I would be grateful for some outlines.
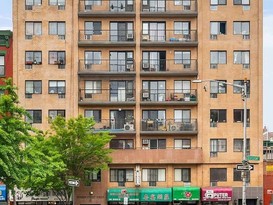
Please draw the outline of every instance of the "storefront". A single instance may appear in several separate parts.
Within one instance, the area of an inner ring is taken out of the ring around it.
[[[167,205],[171,203],[172,201],[172,188],[141,188],[140,191],[140,201],[142,205]]]
[[[134,204],[139,201],[139,189],[135,188],[111,188],[107,190],[107,198],[108,204]]]
[[[200,187],[173,187],[173,200],[174,204],[189,204],[196,205],[199,203],[200,199]]]
[[[201,196],[202,204],[205,205],[227,205],[231,204],[232,198],[232,188],[230,187],[206,187],[201,189]]]

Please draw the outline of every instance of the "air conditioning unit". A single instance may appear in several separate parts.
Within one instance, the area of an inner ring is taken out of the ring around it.
[[[93,10],[92,9],[92,5],[85,5],[85,11]]]
[[[183,34],[183,38],[187,40],[190,40],[191,39],[190,34],[185,34],[184,36]]]
[[[184,8],[184,10],[190,10],[191,9],[190,5],[185,5]]]
[[[189,64],[184,64],[184,68],[186,69],[191,68],[191,65]]]
[[[145,34],[146,35],[142,35],[142,41],[149,41],[149,35]]]
[[[248,69],[250,68],[250,65],[248,64],[243,64],[243,68]]]
[[[149,69],[149,63],[143,63],[142,68],[145,69]]]
[[[213,68],[214,69],[218,68],[218,64],[210,64],[210,68]]]
[[[210,186],[215,187],[213,186],[217,186],[217,182],[210,182]]]
[[[25,39],[32,39],[34,37],[31,35],[27,35],[26,34]]]
[[[133,40],[133,33],[128,33],[127,36],[127,40]]]
[[[133,69],[133,64],[127,64],[126,67],[127,71],[132,71]]]
[[[58,5],[58,10],[65,10],[65,5]]]
[[[65,35],[58,35],[58,39],[65,40]]]
[[[125,124],[124,125],[124,130],[129,131],[133,131],[134,129],[134,125],[132,124],[127,123]]]
[[[147,6],[148,4],[148,0],[143,0],[142,3],[143,6]]]
[[[90,40],[92,36],[91,34],[85,34],[85,40]]]
[[[145,98],[149,98],[149,92],[143,92],[142,97]]]
[[[176,124],[172,124],[171,126],[170,124],[170,131],[179,131],[180,130],[180,126]]]
[[[88,63],[90,64],[85,64],[85,69],[91,69],[92,68],[92,64]]]
[[[148,145],[149,143],[149,139],[143,139],[142,142],[143,145]]]
[[[210,39],[213,40],[217,40],[217,34],[210,34]]]
[[[250,39],[250,35],[248,34],[243,34],[243,39],[245,40],[249,40]]]

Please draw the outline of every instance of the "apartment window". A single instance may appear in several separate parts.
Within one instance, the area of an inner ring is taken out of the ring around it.
[[[143,88],[142,96],[142,100],[144,101],[148,100],[153,101],[165,101],[166,89],[166,82],[164,81],[143,81],[142,84],[142,90]]]
[[[132,139],[112,139],[110,142],[110,148],[113,149],[133,149],[133,146],[134,144]]]
[[[48,113],[49,123],[50,123],[58,116],[64,117],[65,119],[65,110],[49,110]]]
[[[226,5],[227,4],[226,0],[210,0],[210,5],[213,6],[222,5]]]
[[[125,186],[125,182],[133,182],[134,180],[134,170],[132,169],[110,169],[110,182],[118,182],[120,186]]]
[[[60,10],[64,10],[65,8],[66,0],[49,0],[49,2],[48,2],[50,6],[58,6],[59,11]]]
[[[0,55],[0,76],[4,76],[5,74],[5,56],[4,55]]]
[[[102,82],[98,80],[99,81],[95,81],[91,80],[92,81],[85,81],[85,97],[88,98],[93,97],[91,96],[89,97],[90,93],[92,95],[93,94],[97,94],[102,92]]]
[[[210,38],[213,39],[217,39],[217,35],[224,34],[226,34],[226,22],[210,22]]]
[[[174,148],[177,149],[190,149],[191,147],[191,139],[175,139],[174,142]]]
[[[91,7],[88,6],[93,5],[99,5],[97,6],[101,5],[101,0],[84,0],[84,3],[86,10]]]
[[[160,128],[164,128],[166,125],[166,111],[164,110],[143,110],[142,115],[142,131],[156,131],[160,129]]]
[[[142,69],[145,71],[166,71],[166,51],[146,51],[142,53]]]
[[[226,181],[227,181],[227,169],[225,168],[210,168],[210,182]]]
[[[211,139],[210,142],[210,157],[216,157],[218,152],[227,152],[227,140],[225,139]]]
[[[184,68],[190,68],[191,60],[191,51],[176,51],[174,52],[175,64],[183,64],[184,66]]]
[[[233,0],[233,4],[236,5],[250,5],[250,0]]]
[[[236,138],[238,139],[234,139],[233,142],[233,151],[236,152],[243,152],[243,139],[241,138]],[[250,139],[246,139],[246,150],[249,154],[250,150]]]
[[[99,51],[85,51],[85,65],[86,69],[91,69],[92,67],[92,65],[98,65],[102,63],[101,60],[101,52]]]
[[[32,94],[42,94],[42,81],[40,80],[28,80],[26,81],[25,82],[25,93],[27,98],[31,98]]]
[[[85,110],[84,112],[84,116],[88,118],[93,118],[95,121],[96,122],[98,123],[101,122],[101,110]]]
[[[26,22],[25,25],[25,38],[28,39],[32,39],[33,35],[42,35],[42,22]]]
[[[149,185],[152,186],[156,186],[156,182],[158,182],[158,181],[162,182],[166,181],[166,170],[161,168],[158,169],[154,168],[156,169],[150,168],[145,168],[143,169],[142,170],[142,181],[147,182],[149,182]]]
[[[233,22],[233,31],[234,35],[243,35],[243,39],[249,39],[250,31],[250,22],[243,22],[239,21],[237,22]]]
[[[243,68],[249,68],[250,62],[250,51],[234,51],[234,64],[242,64],[243,66]]]
[[[238,171],[235,167],[233,170],[233,181],[242,181],[242,176],[241,178],[242,172],[243,171]],[[248,182],[249,184],[250,180],[250,171],[245,172],[246,174],[246,182]]]
[[[234,86],[233,87],[233,93],[236,94],[241,94],[242,92],[242,88]],[[234,79],[233,84],[241,86],[244,86],[244,80],[235,80]],[[247,88],[247,94],[249,98],[250,92],[250,80],[247,80],[247,86],[246,84]]]
[[[95,22],[91,21],[93,22],[85,22],[85,39],[87,40],[91,39],[91,36],[94,35],[100,35],[102,34],[101,25],[101,21],[93,21]]]
[[[218,68],[218,64],[226,64],[227,62],[227,55],[226,51],[210,51],[210,68]]]
[[[235,122],[244,122],[244,110],[242,109],[234,109],[233,112],[234,119],[232,120]],[[250,109],[247,109],[247,123],[250,123]]]
[[[191,85],[190,81],[186,80],[178,80],[174,81],[174,93],[190,93],[191,89]]]
[[[225,94],[227,90],[227,85],[225,83],[227,82],[224,80],[218,80],[216,81],[211,81],[210,84],[210,97],[213,98],[217,98],[217,94]]]
[[[25,9],[26,10],[32,10],[32,7],[35,6],[42,5],[42,0],[26,0]]]
[[[184,182],[190,182],[191,180],[191,169],[189,168],[176,168],[178,169],[174,169],[175,179],[174,179],[177,183],[177,181]]]
[[[177,122],[190,123],[191,121],[191,110],[187,109],[184,109],[180,110],[174,110],[174,121]]]
[[[65,22],[49,22],[49,35],[58,35],[59,37],[59,39],[65,39],[65,35],[66,31],[65,26]]]
[[[210,111],[210,124],[211,122],[210,126],[212,127],[216,127],[218,122],[223,123],[227,122],[226,121],[226,110],[224,109],[213,109],[211,110]]]
[[[144,139],[143,138],[142,143],[143,148],[152,149],[166,149],[166,139]]]
[[[110,41],[132,41],[134,38],[133,33],[134,35],[133,22],[110,22]]]
[[[42,123],[42,110],[26,110],[30,116],[30,119],[27,115],[25,119],[26,121],[27,122],[33,124],[33,123],[38,124]]]
[[[179,22],[177,21],[175,22],[174,23],[174,34],[180,34],[189,35],[190,33],[190,22],[186,21],[187,22],[179,21]]]
[[[66,87],[65,82],[64,80],[52,80],[50,81],[49,82],[49,89],[48,87],[49,94],[65,94]]]
[[[134,65],[133,52],[129,51],[111,51],[110,54],[110,71],[119,72],[133,71],[134,69]]]
[[[91,186],[91,182],[100,182],[101,180],[101,172],[100,170],[86,169],[84,171],[84,180],[85,186]]]
[[[65,55],[66,57],[65,51],[49,51],[49,64],[65,65],[66,61],[65,63]],[[63,67],[58,67],[61,68]]]
[[[165,27],[165,22],[143,22],[142,25],[142,41],[150,40],[151,41],[165,41],[166,39],[165,32],[166,34]]]
[[[38,64],[42,64],[42,52],[40,51],[26,51],[25,54],[25,64],[28,65]]]

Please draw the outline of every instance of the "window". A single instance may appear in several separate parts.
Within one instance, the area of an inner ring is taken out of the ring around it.
[[[32,124],[35,123],[39,124],[37,123],[42,123],[42,110],[25,110],[29,113],[30,117],[30,119],[27,115],[25,119],[26,121],[27,122]]]
[[[94,35],[100,35],[102,34],[101,25],[101,21],[95,21],[93,22],[85,22],[85,39],[87,40],[91,39],[91,36]]]
[[[217,35],[224,34],[226,34],[226,22],[210,22],[210,36],[211,34],[210,38],[213,39],[217,39]]]
[[[65,51],[49,51],[49,64],[65,65],[66,61],[65,63]]]
[[[165,22],[143,22],[142,25],[142,41],[143,41],[147,40],[147,36],[148,36],[148,40],[153,41],[165,41],[166,39]]]
[[[234,64],[243,64],[243,68],[249,68],[250,60],[250,51],[234,51]]]
[[[89,97],[89,94],[96,94],[101,93],[102,86],[102,82],[100,81],[85,81],[85,97],[88,98],[93,97],[91,96]]]
[[[174,169],[175,179],[175,181],[190,182],[191,180],[191,169],[189,168],[180,168],[178,169]]]
[[[133,71],[134,69],[134,65],[133,52],[129,51],[111,51],[110,54],[110,71],[119,72]]]
[[[49,35],[58,35],[59,37],[59,39],[65,39],[65,32],[66,34],[65,27],[65,22],[49,22]]]
[[[174,92],[177,93],[190,93],[191,89],[191,84],[189,80],[178,80],[174,81]]]
[[[226,51],[210,51],[210,68],[218,68],[218,64],[226,64],[227,62],[227,56],[226,58],[227,54]]]
[[[115,41],[113,42],[120,41],[129,41],[133,40],[134,36],[133,38],[134,31],[133,26],[133,22],[110,22],[110,41]]]
[[[131,149],[135,148],[133,146],[134,144],[132,139],[112,139],[110,142],[110,148],[113,149]]]
[[[92,65],[96,65],[101,64],[101,52],[99,51],[85,51],[85,67],[88,69],[92,68]]]
[[[101,122],[101,110],[85,110],[84,112],[84,116],[89,118],[92,117],[94,118],[92,119],[96,120],[94,121],[98,123]]]
[[[226,0],[210,0],[210,5],[213,6],[222,5],[226,5],[227,4]]]
[[[166,71],[166,51],[146,51],[142,53],[142,69],[146,71]]]
[[[32,94],[42,94],[42,81],[40,80],[31,81],[33,80],[28,80],[26,81],[25,82],[25,91],[26,97],[29,96],[27,97],[31,97]]]
[[[227,169],[225,168],[210,168],[210,182],[226,181],[227,181]]]
[[[65,94],[66,84],[65,86],[65,81],[63,80],[51,80],[53,81],[49,81],[49,88],[48,90],[49,94]]]
[[[226,93],[227,87],[226,83],[225,85],[226,81],[224,80],[219,80],[215,81],[211,81],[210,84],[210,97],[213,98],[217,98],[217,94],[222,94]],[[220,83],[223,82],[225,83]]]
[[[132,169],[110,169],[110,182],[118,182],[120,186],[125,186],[125,182],[133,182],[134,180],[134,170]]]
[[[26,22],[25,25],[26,29],[25,27],[25,38],[28,39],[32,39],[32,36],[35,35],[42,35],[42,22]]]
[[[233,4],[236,5],[250,5],[250,0],[233,0]]]
[[[0,76],[4,76],[5,74],[5,56],[4,55],[0,55]]]
[[[178,21],[174,22],[174,34],[180,34],[189,35],[190,33],[190,22],[185,22],[181,21],[177,22]]]
[[[241,178],[242,174],[242,171],[238,171],[235,167],[233,170],[233,181],[242,181],[242,176]],[[246,174],[246,182],[248,182],[249,184],[250,180],[250,171],[245,172]]]
[[[211,139],[210,142],[210,157],[216,157],[218,152],[227,152],[227,140],[225,139]]]
[[[235,109],[233,110],[234,122],[244,122],[244,110],[242,109]],[[250,123],[250,111],[251,110],[247,109],[247,123]]]
[[[166,139],[144,139],[143,138],[142,143],[143,148],[152,149],[166,149]]]
[[[48,111],[49,123],[53,121],[57,116],[60,116],[65,118],[65,110],[50,110]]]
[[[190,68],[191,60],[191,52],[189,51],[175,51],[174,54],[175,64],[184,64],[184,68]]]
[[[166,82],[164,81],[143,81],[142,84],[143,93],[142,94],[142,100],[145,101],[165,101],[166,89]]]
[[[226,110],[224,109],[213,109],[211,110],[210,111],[210,117],[211,127],[217,126],[218,121],[219,122],[224,123],[226,122]]]
[[[161,129],[162,131],[162,128],[166,127],[166,111],[164,110],[143,110],[142,115],[142,131],[157,131]]]
[[[166,170],[161,168],[157,169],[144,168],[143,170],[142,168],[142,181],[146,182],[150,182],[149,186],[156,186],[156,182],[159,181],[163,182],[166,181]]]
[[[235,152],[243,152],[243,139],[234,139],[233,144],[234,145],[233,150]],[[249,154],[250,150],[250,139],[246,139],[246,150]]]
[[[88,8],[88,6],[93,5],[101,5],[101,0],[84,0],[85,8]]]
[[[233,31],[234,35],[243,35],[243,39],[249,39],[250,31],[250,22],[233,22]]]
[[[191,147],[191,139],[175,139],[174,142],[174,148],[177,149],[190,149]]]
[[[242,88],[234,86],[233,87],[233,93],[236,94],[241,94],[242,92]],[[244,86],[244,80],[234,80],[233,83],[234,84],[242,86]],[[246,84],[247,88],[247,94],[249,98],[250,92],[250,82],[251,81],[247,80],[247,86]]]
[[[42,0],[26,0],[25,10],[32,10],[32,7],[35,6],[42,5]]]
[[[191,110],[185,109],[181,110],[174,110],[174,121],[177,122],[190,123],[191,121]]]
[[[26,51],[25,54],[25,64],[28,65],[37,64],[37,65],[42,64],[42,52],[40,51]]]
[[[85,186],[90,186],[91,184],[91,182],[100,182],[101,180],[101,171],[99,170],[85,169],[84,172],[84,180]]]
[[[64,10],[65,8],[66,1],[65,3],[66,0],[49,0],[49,5],[52,6],[58,6],[59,11],[60,10]]]

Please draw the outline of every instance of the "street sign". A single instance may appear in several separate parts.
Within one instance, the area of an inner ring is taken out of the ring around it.
[[[75,187],[79,187],[80,183],[79,180],[73,179],[68,179],[68,185],[71,186]]]
[[[245,165],[241,164],[237,164],[236,167],[237,171],[249,170],[250,171],[254,170],[254,165],[252,164]]]
[[[259,161],[260,159],[260,157],[258,156],[247,156],[247,160]]]

